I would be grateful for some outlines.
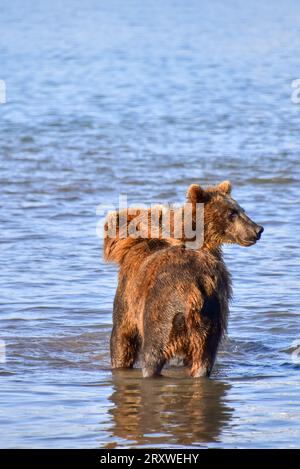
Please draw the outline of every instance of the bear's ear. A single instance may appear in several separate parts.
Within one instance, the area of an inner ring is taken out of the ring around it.
[[[196,184],[192,184],[188,189],[187,194],[187,198],[188,202],[193,203],[205,203],[208,199],[208,195],[206,192],[203,188]]]
[[[226,194],[231,194],[232,186],[230,182],[231,181],[226,180],[222,182],[216,187],[220,190],[220,191]]]

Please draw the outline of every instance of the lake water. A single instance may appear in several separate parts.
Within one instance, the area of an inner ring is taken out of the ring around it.
[[[9,448],[173,447],[300,447],[299,375],[300,371],[299,262],[300,211],[299,200],[300,104],[292,103],[292,80],[300,78],[300,58],[299,51],[300,13],[298,1],[163,1],[43,1],[2,0],[0,19],[0,79],[6,82],[6,104],[0,104],[1,260],[0,281],[1,322],[0,369],[0,446]],[[235,197],[255,221],[266,227],[261,241],[251,248],[227,247],[224,255],[235,284],[228,335],[221,349],[211,379],[191,380],[180,367],[170,366],[163,379],[143,380],[139,369],[112,373],[110,368],[109,341],[117,268],[102,262],[101,241],[96,234],[98,204],[117,204],[119,193],[127,194],[130,203],[182,201],[189,183],[209,184],[231,179]]]

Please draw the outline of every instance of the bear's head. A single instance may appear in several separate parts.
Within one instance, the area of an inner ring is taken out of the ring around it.
[[[264,229],[249,218],[242,207],[231,197],[231,183],[228,181],[224,181],[218,185],[205,189],[196,184],[190,186],[187,193],[187,202],[194,204],[200,203],[204,204],[204,245],[211,247],[217,247],[224,243],[234,243],[243,246],[250,246],[254,244],[259,240]]]

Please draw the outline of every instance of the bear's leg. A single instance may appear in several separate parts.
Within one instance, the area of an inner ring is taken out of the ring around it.
[[[160,376],[163,367],[166,361],[162,351],[162,344],[159,344],[157,338],[154,340],[148,337],[144,339],[142,354],[142,371],[143,377],[151,377]]]
[[[118,327],[114,326],[112,330],[110,342],[111,360],[112,368],[132,368],[137,358],[140,342],[139,337],[137,331],[125,329],[126,328]]]
[[[149,377],[156,377],[161,375],[161,371],[165,363],[165,359],[162,357],[152,357],[146,356],[143,358],[142,373],[144,378]]]
[[[191,376],[194,378],[205,377],[209,377],[212,369],[213,364],[200,363],[202,362],[194,361],[191,368]]]
[[[190,350],[191,364],[191,376],[195,378],[202,377],[209,377],[213,368],[221,336],[221,332],[219,327],[209,327],[206,331],[202,329],[202,333],[196,332],[198,333],[193,332],[191,336],[191,346]]]

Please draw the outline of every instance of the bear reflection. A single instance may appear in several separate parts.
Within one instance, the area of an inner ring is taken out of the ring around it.
[[[113,408],[109,411],[112,417],[111,442],[107,444],[105,448],[111,448],[123,446],[158,445],[168,447],[179,445],[184,446],[196,445],[201,446],[209,442],[216,442],[221,432],[228,424],[232,414],[232,410],[226,402],[226,395],[230,387],[229,385],[212,379],[200,379],[192,380],[183,376],[182,378],[174,377],[170,370],[167,376],[160,378],[142,379],[139,370],[119,371],[113,373],[113,386],[114,390],[110,398]]]

